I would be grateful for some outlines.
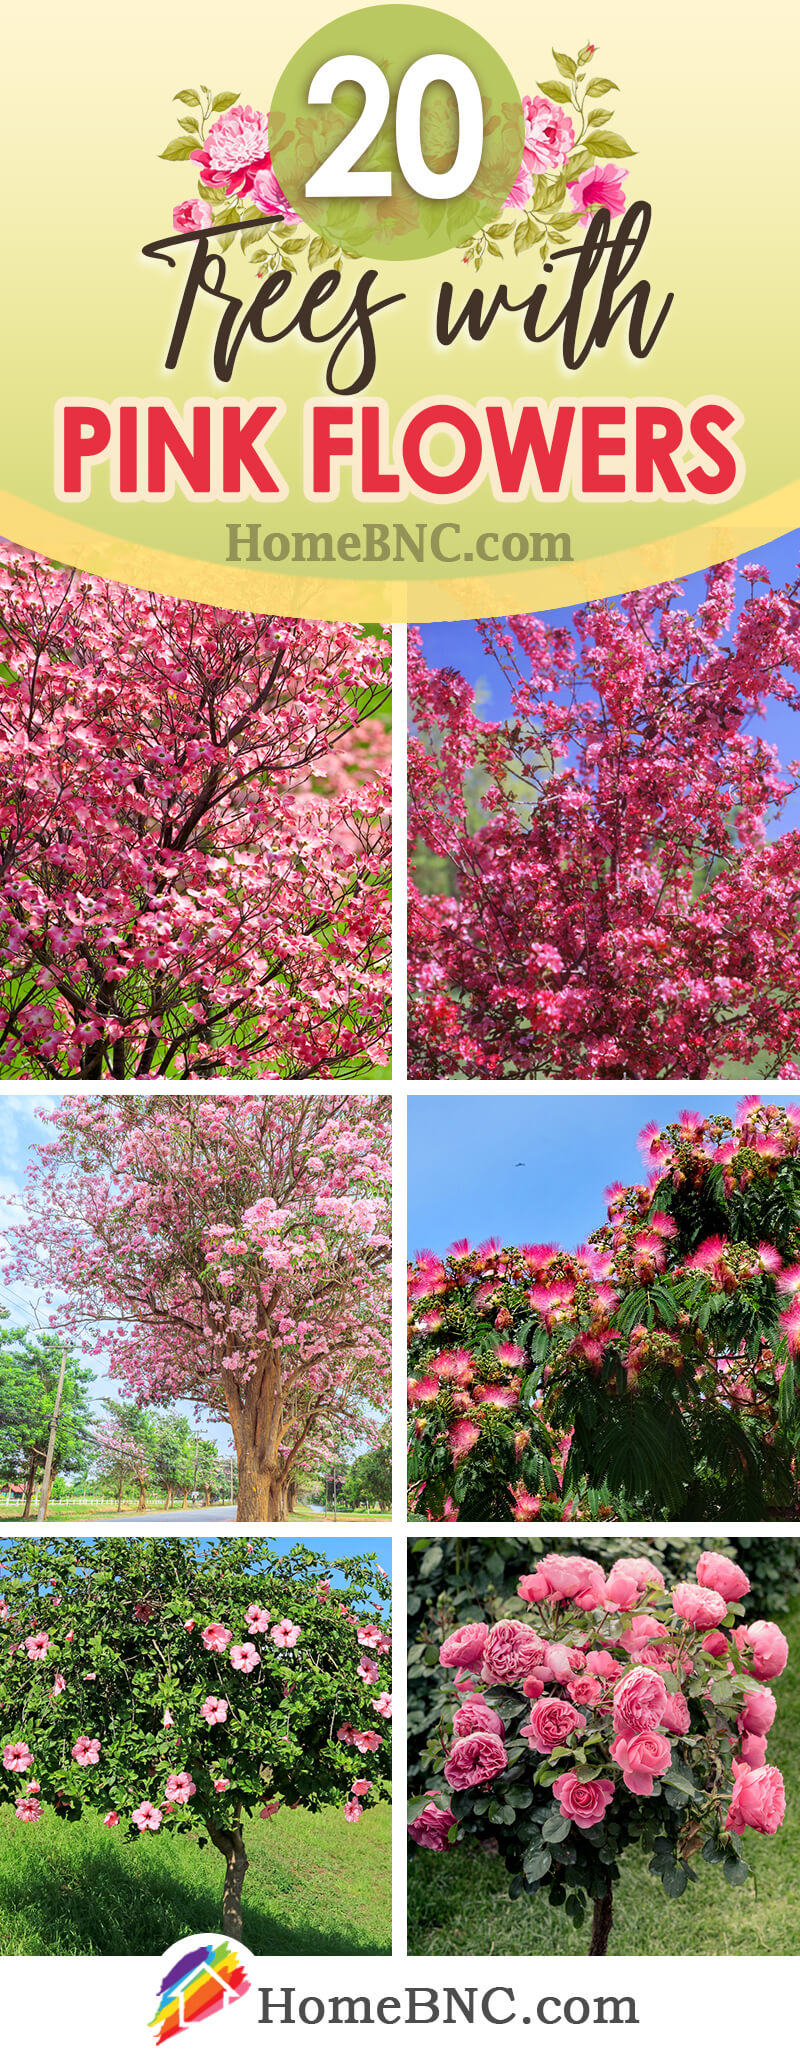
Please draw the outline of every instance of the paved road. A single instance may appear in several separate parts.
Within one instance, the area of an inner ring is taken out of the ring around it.
[[[154,1525],[174,1527],[183,1529],[191,1525],[229,1523],[235,1521],[236,1511],[234,1505],[219,1505],[208,1508],[194,1508],[178,1511],[154,1513],[130,1513],[123,1518],[113,1517],[104,1521],[133,1523],[138,1527],[142,1525]]]

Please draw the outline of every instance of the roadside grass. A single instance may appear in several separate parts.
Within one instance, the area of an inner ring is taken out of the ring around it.
[[[137,1501],[128,1504],[123,1500],[122,1509],[89,1502],[62,1504],[52,1503],[46,1522],[51,1525],[89,1520],[100,1523],[121,1521],[132,1522],[142,1515]],[[333,1510],[313,1510],[299,1504],[286,1522],[295,1525],[298,1519],[309,1524],[331,1524],[356,1521],[368,1523],[385,1524],[391,1521],[391,1511],[375,1509],[350,1509],[340,1506],[335,1517]],[[185,1511],[175,1503],[169,1511],[165,1504],[148,1501],[145,1514],[149,1517],[163,1515],[173,1521],[185,1514],[194,1529],[198,1516],[213,1523],[218,1507],[229,1505],[188,1506]],[[0,1508],[0,1531],[21,1523],[23,1519],[17,1508]],[[34,1506],[29,1522],[37,1522]]]
[[[742,1850],[753,1872],[741,1888],[730,1887],[721,1879],[721,1869],[697,1861],[698,1878],[677,1902],[669,1899],[649,1868],[649,1858],[632,1850],[621,1860],[621,1880],[614,1893],[614,1920],[608,1955],[781,1956],[800,1954],[800,1733],[797,1722],[800,1693],[800,1603],[780,1619],[790,1645],[790,1663],[775,1687],[779,1711],[768,1741],[768,1758],[784,1775],[787,1806],[783,1828],[774,1837],[745,1833]],[[511,1903],[507,1894],[508,1875],[499,1859],[490,1859],[476,1847],[463,1846],[440,1856],[421,1850],[409,1864],[408,1947],[412,1954],[544,1956],[586,1955],[589,1946],[588,1924],[578,1931],[538,1893]]]
[[[213,1846],[200,1847],[195,1834],[144,1835],[125,1845],[118,1830],[107,1830],[94,1810],[74,1824],[62,1823],[50,1808],[35,1825],[20,1824],[9,1805],[0,1808],[0,1932],[3,1955],[158,1955],[182,1936],[220,1930],[223,1863]],[[243,1894],[244,1944],[258,1955],[384,1955],[391,1950],[391,1810],[382,1802],[350,1826],[339,1809],[326,1808],[317,1813],[284,1810],[270,1820],[253,1819],[245,1829],[250,1865]]]

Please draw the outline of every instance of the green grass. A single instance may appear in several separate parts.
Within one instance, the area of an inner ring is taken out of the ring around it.
[[[743,1853],[754,1872],[740,1889],[723,1882],[720,1868],[697,1861],[698,1880],[677,1901],[670,1900],[649,1869],[649,1859],[632,1848],[621,1862],[622,1878],[614,1893],[615,1914],[608,1955],[723,1955],[786,1956],[800,1953],[800,1736],[797,1723],[800,1689],[800,1604],[781,1620],[790,1644],[790,1662],[784,1675],[774,1684],[779,1712],[768,1742],[768,1760],[783,1772],[788,1806],[783,1828],[773,1837],[744,1834]],[[417,1954],[544,1956],[585,1954],[588,1948],[588,1924],[579,1932],[539,1893],[512,1903],[507,1894],[508,1877],[501,1861],[487,1858],[477,1846],[462,1846],[440,1856],[420,1851],[409,1866],[408,1951]]]
[[[220,1929],[223,1861],[211,1845],[201,1849],[195,1836],[145,1835],[128,1845],[92,1811],[74,1825],[64,1824],[47,1808],[36,1825],[19,1824],[10,1806],[0,1807],[0,1931],[4,1955],[159,1955],[178,1938]],[[379,1955],[391,1952],[390,1808],[385,1802],[366,1812],[355,1826],[346,1823],[340,1810],[328,1808],[316,1813],[282,1810],[273,1820],[252,1819],[245,1832],[250,1863],[244,1886],[244,1943],[258,1955]]]

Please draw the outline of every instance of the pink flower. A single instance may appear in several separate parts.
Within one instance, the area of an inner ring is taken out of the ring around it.
[[[365,1778],[354,1780],[351,1786],[351,1791],[354,1796],[359,1797],[366,1795],[371,1789],[373,1785],[371,1781]]]
[[[661,1721],[666,1729],[675,1735],[685,1735],[690,1729],[690,1713],[686,1699],[682,1692],[678,1691],[668,1695],[665,1713]]]
[[[473,1621],[456,1628],[443,1643],[439,1652],[439,1664],[446,1668],[474,1667],[481,1661],[489,1632],[489,1627],[486,1623]]]
[[[190,1633],[194,1629],[195,1623],[195,1619],[189,1619],[184,1622],[183,1629]]]
[[[611,1571],[606,1582],[606,1600],[620,1610],[631,1610],[640,1592],[636,1578],[631,1574],[626,1573],[616,1565]]]
[[[281,1807],[281,1802],[278,1800],[274,1800],[263,1806],[259,1813],[262,1818],[269,1818],[277,1814]]]
[[[603,1688],[594,1675],[588,1675],[584,1678],[569,1684],[568,1692],[573,1702],[579,1707],[594,1708],[603,1700]]]
[[[272,165],[257,172],[253,181],[253,198],[265,215],[278,215],[288,222],[296,222],[300,219],[292,207],[279,184]]]
[[[249,106],[237,106],[223,112],[209,130],[203,147],[191,153],[191,159],[200,166],[203,183],[220,188],[228,194],[246,198],[253,192],[256,174],[270,167],[267,117]]]
[[[141,1833],[148,1831],[157,1831],[163,1819],[163,1812],[146,1801],[139,1805],[137,1809],[132,1812],[132,1821]]]
[[[741,1736],[738,1759],[733,1762],[735,1773],[739,1765],[745,1765],[751,1768],[759,1768],[764,1766],[766,1761],[766,1740],[764,1736],[744,1731]]]
[[[746,1694],[742,1710],[742,1721],[744,1729],[752,1734],[766,1735],[774,1723],[777,1707],[775,1696],[770,1689],[765,1688],[758,1690],[751,1690]]]
[[[366,1685],[373,1686],[377,1684],[379,1676],[378,1664],[374,1661],[367,1659],[362,1659],[357,1670],[358,1678]]]
[[[448,1442],[455,1465],[465,1458],[480,1438],[480,1427],[469,1420],[464,1419],[453,1424],[448,1432]]]
[[[621,215],[625,211],[626,201],[623,183],[629,174],[611,165],[596,165],[583,172],[577,180],[570,182],[567,189],[572,207],[583,221],[587,221],[592,211],[599,208],[605,208],[612,217]]]
[[[576,1770],[572,1769],[559,1777],[553,1784],[552,1792],[559,1803],[561,1815],[573,1821],[582,1829],[589,1828],[602,1820],[614,1794],[614,1781],[595,1778],[587,1780],[580,1778]]]
[[[408,1828],[408,1835],[419,1846],[437,1852],[446,1851],[448,1844],[448,1833],[457,1821],[453,1813],[448,1809],[442,1809],[433,1802],[429,1802]]]
[[[81,1735],[77,1740],[72,1749],[72,1756],[80,1767],[84,1767],[97,1764],[99,1760],[101,1747],[99,1739]]]
[[[546,1576],[551,1594],[566,1600],[574,1600],[579,1608],[590,1610],[603,1607],[606,1597],[606,1583],[602,1568],[597,1562],[578,1555],[552,1554],[543,1556],[537,1570]]]
[[[726,1601],[739,1600],[749,1592],[751,1584],[743,1569],[726,1556],[712,1551],[705,1551],[698,1560],[695,1579],[703,1586],[717,1591]]]
[[[482,1697],[466,1700],[455,1713],[453,1720],[453,1729],[456,1737],[461,1738],[469,1736],[476,1732],[492,1733],[502,1739],[505,1734],[505,1727],[498,1713],[489,1707]]]
[[[615,1729],[629,1733],[651,1730],[663,1721],[667,1705],[667,1693],[660,1675],[651,1669],[641,1666],[634,1668],[616,1682],[613,1693],[613,1710]]]
[[[523,157],[517,176],[504,204],[504,208],[523,208],[527,206],[532,196],[535,173],[532,166],[527,163],[525,157]]]
[[[572,1734],[586,1730],[586,1717],[569,1703],[556,1698],[547,1697],[536,1701],[531,1711],[526,1725],[522,1727],[521,1734],[527,1738],[532,1749],[548,1755],[556,1746],[563,1745]]]
[[[231,1640],[232,1634],[223,1624],[217,1622],[207,1625],[201,1633],[201,1637],[204,1648],[208,1651],[216,1653],[223,1653]]]
[[[523,165],[535,172],[558,171],[565,163],[574,145],[575,137],[572,121],[562,108],[541,95],[533,97],[524,94],[525,134]]]
[[[54,1677],[52,1693],[55,1697],[65,1691],[66,1687],[66,1681],[62,1674],[57,1672]]]
[[[273,1625],[270,1636],[277,1647],[293,1649],[301,1635],[301,1628],[293,1624],[290,1619],[284,1617],[279,1624]]]
[[[220,1777],[214,1780],[214,1788],[216,1793],[224,1793],[231,1785],[229,1780],[224,1777]]]
[[[105,1827],[112,1828],[118,1825],[119,1821],[118,1812],[111,1810],[103,1817],[103,1823]]]
[[[232,1646],[229,1657],[233,1669],[250,1674],[260,1663],[260,1654],[251,1642],[240,1645]]]
[[[33,1763],[33,1755],[25,1741],[19,1741],[5,1746],[3,1753],[3,1766],[6,1771],[17,1773],[24,1773]]]
[[[671,1748],[668,1740],[659,1733],[650,1731],[635,1731],[616,1736],[611,1746],[611,1756],[621,1768],[625,1786],[633,1793],[648,1796],[652,1794],[654,1778],[665,1772],[671,1766]]]
[[[226,1701],[209,1695],[201,1706],[201,1712],[206,1721],[210,1726],[224,1722],[228,1713],[228,1705]]]
[[[710,1630],[719,1624],[727,1613],[727,1605],[723,1596],[715,1589],[702,1586],[694,1582],[681,1582],[672,1589],[673,1606],[676,1614],[695,1628],[702,1630]]]
[[[270,1610],[255,1603],[250,1605],[245,1614],[245,1620],[252,1632],[262,1633],[268,1631],[270,1620]]]
[[[532,1574],[522,1576],[517,1585],[517,1592],[522,1599],[531,1602],[537,1602],[545,1599],[551,1592],[547,1577],[538,1570]]]
[[[758,1620],[751,1624],[736,1628],[734,1632],[734,1640],[742,1656],[744,1665],[760,1681],[770,1680],[783,1672],[788,1660],[788,1646],[785,1636],[773,1622],[766,1620]]]
[[[606,1650],[603,1649],[587,1655],[587,1670],[600,1679],[617,1680],[623,1671],[622,1663]]]
[[[320,1599],[327,1599],[331,1591],[331,1585],[330,1581],[322,1581],[317,1584],[316,1593]]]
[[[21,1822],[29,1823],[37,1821],[42,1815],[42,1805],[35,1797],[27,1796],[18,1800],[15,1805],[15,1814]]]
[[[33,1636],[27,1637],[24,1642],[26,1651],[30,1660],[37,1663],[46,1656],[50,1642],[49,1635],[43,1631]]]
[[[702,1648],[715,1657],[722,1657],[728,1651],[728,1639],[725,1633],[713,1632],[702,1640]]]
[[[164,1713],[162,1721],[162,1728],[174,1728],[174,1720],[171,1712],[168,1707]]]
[[[455,1740],[444,1766],[445,1777],[453,1790],[469,1789],[495,1779],[508,1765],[506,1750],[500,1740],[492,1734],[476,1733],[466,1738]]]
[[[779,1771],[769,1766],[755,1768],[741,1767],[734,1781],[732,1798],[725,1825],[725,1829],[740,1835],[747,1827],[771,1836],[778,1830],[783,1820],[785,1808],[785,1797],[783,1780]]]
[[[392,1697],[387,1691],[383,1691],[379,1697],[372,1699],[370,1705],[376,1713],[388,1720],[392,1718]]]
[[[541,1651],[541,1641],[528,1626],[515,1619],[501,1619],[490,1629],[484,1645],[482,1675],[489,1684],[520,1682],[527,1673],[534,1671]]]
[[[168,1777],[165,1788],[166,1801],[173,1803],[187,1803],[196,1792],[196,1787],[187,1771],[172,1775]]]
[[[173,228],[179,232],[184,232],[208,229],[214,221],[211,206],[207,201],[199,199],[191,199],[173,208]]]
[[[355,1731],[352,1741],[356,1748],[363,1753],[369,1751],[377,1751],[382,1743],[381,1735],[371,1730]]]
[[[345,1802],[343,1813],[346,1821],[351,1822],[357,1821],[363,1813],[362,1807],[356,1800],[349,1800]]]

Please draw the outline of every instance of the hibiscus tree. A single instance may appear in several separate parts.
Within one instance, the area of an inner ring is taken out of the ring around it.
[[[186,1398],[232,1425],[238,1463],[240,1520],[257,1521],[283,1516],[286,1483],[320,1426],[348,1441],[365,1405],[386,1407],[390,1366],[389,1266],[390,1110],[384,1097],[327,1094],[310,1096],[65,1098],[43,1117],[55,1135],[36,1150],[25,1194],[25,1224],[9,1233],[11,1264],[60,1300],[58,1322],[93,1335],[121,1387],[144,1404]]]
[[[359,629],[232,612],[128,589],[4,547],[0,557],[0,1067],[12,1074],[50,1079],[208,1077],[223,1073],[297,1078],[357,1074],[386,1056],[388,1005],[388,736],[378,716],[389,694],[389,640]]]
[[[800,886],[800,832],[767,837],[767,826],[797,786],[797,765],[783,777],[774,748],[756,733],[767,694],[800,709],[800,582],[774,591],[764,567],[744,567],[744,602],[734,627],[736,565],[726,562],[706,574],[706,597],[693,615],[680,606],[682,589],[675,581],[577,610],[570,630],[531,616],[478,624],[488,660],[503,676],[512,711],[496,723],[481,719],[473,691],[453,668],[429,669],[414,631],[410,647],[411,706],[418,733],[409,744],[410,826],[414,862],[409,905],[410,1065],[416,1077],[702,1077],[743,1071],[766,1077],[794,1075],[800,1065],[800,986],[797,967],[797,903]]]
[[[242,1937],[242,1890],[248,1862],[244,1823],[256,1813],[273,1818],[283,1807],[312,1809],[338,1803],[351,1824],[386,1793],[391,1764],[386,1722],[388,1633],[381,1619],[391,1590],[370,1555],[336,1561],[344,1583],[331,1584],[331,1563],[321,1554],[298,1545],[278,1557],[265,1542],[135,1540],[17,1541],[5,1547],[0,1614],[0,1801],[12,1804],[20,1823],[34,1826],[48,1806],[72,1823],[88,1808],[103,1811],[107,1833],[125,1838],[201,1831],[225,1859],[221,1928],[234,1939]],[[358,1673],[364,1650],[369,1649],[380,1687]]]

